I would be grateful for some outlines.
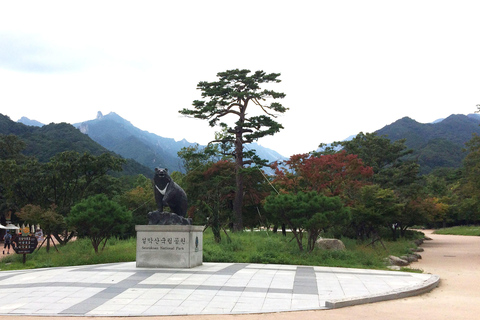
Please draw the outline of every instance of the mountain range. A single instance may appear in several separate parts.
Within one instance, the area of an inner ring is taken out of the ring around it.
[[[65,123],[44,125],[40,122],[23,117],[14,125],[10,124],[11,130],[0,131],[0,133],[16,133],[14,127],[19,126],[26,130],[42,135],[46,131],[50,132],[56,128],[61,128],[66,131],[65,125],[70,128],[69,133],[55,133],[60,138],[48,148],[44,147],[35,151],[27,150],[27,154],[35,156],[41,161],[47,161],[51,156],[49,150],[54,149],[58,152],[64,151],[68,144],[63,145],[62,141],[67,135],[73,140],[89,140],[96,143],[96,147],[92,145],[92,153],[96,154],[105,149],[111,151],[125,158],[130,159],[153,171],[154,167],[165,167],[172,171],[184,172],[182,161],[177,154],[182,148],[197,145],[184,140],[176,141],[171,138],[166,138],[140,129],[134,126],[127,120],[113,112],[105,115],[98,111],[95,119],[71,125]],[[272,150],[254,143],[247,145],[248,150],[255,149],[258,156],[271,162],[287,158]],[[32,141],[27,144],[27,148],[34,149],[37,145]],[[86,148],[77,148],[77,152],[84,152]],[[72,130],[80,135],[73,138]]]
[[[126,158],[133,159],[141,164],[153,169],[156,167],[165,167],[172,171],[184,171],[183,165],[181,160],[177,154],[182,148],[197,145],[184,140],[176,141],[171,138],[166,138],[140,129],[134,126],[128,121],[113,112],[105,115],[98,111],[96,119],[74,124],[81,132],[87,135],[95,141],[106,148],[119,154]],[[286,159],[273,150],[261,146],[255,143],[247,145],[247,149],[255,149],[258,156],[271,162]]]
[[[0,114],[0,134],[8,135],[12,134],[17,136],[25,142],[25,149],[21,152],[27,156],[31,156],[36,158],[41,162],[48,162],[52,157],[58,153],[66,151],[75,151],[81,154],[87,152],[97,156],[106,152],[111,152],[71,125],[66,123],[52,124],[44,125],[37,122],[35,126],[26,125],[20,122],[14,122],[7,116]],[[153,170],[131,159],[127,159],[127,162],[123,166],[123,172],[119,175],[130,175],[143,174],[147,176],[153,175]],[[22,118],[24,122],[26,118]]]
[[[195,145],[184,140],[176,141],[171,138],[164,138],[138,128],[134,126],[128,121],[113,112],[104,116],[100,111],[95,119],[72,125],[104,147],[126,158],[134,160],[152,169],[156,167],[165,167],[172,171],[183,171],[182,164],[176,153],[182,148]]]
[[[473,134],[480,135],[480,115],[476,114],[471,114],[467,115],[456,114],[443,119],[439,119],[432,123],[424,124],[418,122],[410,118],[405,117],[376,131],[379,136],[384,135],[393,141],[401,139],[406,139],[405,145],[414,152],[409,156],[413,158],[420,164],[420,173],[426,174],[437,168],[459,168],[466,154],[464,150],[466,142],[470,140]]]
[[[96,146],[90,145],[93,154],[107,149],[150,170],[156,167],[166,167],[173,171],[183,171],[182,163],[176,154],[181,148],[196,145],[185,140],[177,141],[173,139],[161,137],[135,127],[128,121],[113,112],[106,115],[99,113],[95,119],[71,125],[65,124],[51,124],[44,126],[39,122],[23,117],[14,125],[10,124],[10,130],[4,130],[4,125],[0,121],[0,133],[14,133],[21,130],[23,139],[29,139],[27,146],[31,152],[41,160],[45,161],[46,156],[54,151],[65,151],[63,149],[74,146],[79,149],[85,149],[85,141],[96,142]],[[480,115],[476,114],[468,115],[452,115],[444,119],[439,119],[431,123],[423,124],[407,117],[398,120],[376,131],[377,135],[384,135],[393,141],[406,138],[406,146],[413,151],[412,157],[420,163],[422,175],[438,168],[459,168],[465,155],[464,148],[465,142],[469,141],[474,133],[480,135]],[[256,150],[259,156],[272,162],[286,158],[273,150],[252,143],[248,148]],[[39,136],[55,138],[55,143],[38,146]]]

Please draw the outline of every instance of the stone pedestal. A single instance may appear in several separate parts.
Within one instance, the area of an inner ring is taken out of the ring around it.
[[[181,225],[137,225],[135,228],[137,232],[136,267],[161,268],[192,268],[203,264],[203,226]]]

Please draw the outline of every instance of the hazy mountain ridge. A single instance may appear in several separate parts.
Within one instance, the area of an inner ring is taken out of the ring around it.
[[[80,131],[93,139],[106,148],[115,152],[127,158],[131,158],[144,165],[152,169],[156,167],[166,167],[173,171],[183,171],[182,164],[176,153],[185,146],[195,145],[184,140],[177,142],[171,138],[164,138],[138,128],[134,126],[128,121],[113,112],[103,116],[100,112],[96,119],[74,124]]]
[[[182,148],[196,145],[196,143],[191,143],[184,139],[176,141],[172,138],[166,138],[140,129],[132,125],[131,123],[114,112],[104,115],[99,112],[96,119],[74,124],[81,131],[106,148],[115,152],[126,158],[131,158],[144,165],[150,168],[161,167],[166,167],[173,171],[184,171],[182,162],[177,154]],[[286,159],[275,151],[261,146],[256,143],[247,145],[248,149],[255,149],[258,156],[272,162],[278,160]]]
[[[32,120],[24,116],[17,121],[17,122],[22,123],[29,126],[33,126],[40,127],[44,126],[44,124],[38,121],[34,120]]]

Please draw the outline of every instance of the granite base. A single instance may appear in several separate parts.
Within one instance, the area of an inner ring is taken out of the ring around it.
[[[203,226],[181,225],[137,225],[135,228],[137,232],[136,267],[157,268],[192,268],[203,264]]]

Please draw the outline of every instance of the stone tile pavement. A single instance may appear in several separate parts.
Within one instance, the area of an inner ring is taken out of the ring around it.
[[[258,313],[335,308],[352,305],[406,297],[423,293],[437,286],[439,279],[436,275],[372,270],[284,265],[207,263],[193,269],[160,269],[136,268],[135,262],[122,263],[0,272],[0,315],[75,316],[133,316]]]

